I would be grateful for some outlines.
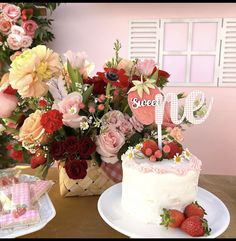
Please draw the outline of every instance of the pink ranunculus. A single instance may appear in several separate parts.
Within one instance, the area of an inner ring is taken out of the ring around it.
[[[15,50],[19,50],[22,46],[22,36],[15,34],[9,34],[8,39],[7,37],[7,42],[10,49]]]
[[[137,132],[141,132],[142,131],[144,127],[142,123],[137,120],[137,118],[133,115],[129,120],[133,127]]]
[[[33,41],[31,37],[26,35],[27,36],[23,36],[22,39],[21,44],[23,48],[27,48],[31,46],[32,42]]]
[[[123,113],[117,110],[114,110],[107,112],[102,118],[101,120],[103,128],[104,127],[107,127],[111,125],[112,127],[119,128],[120,124],[121,125],[125,118]]]
[[[0,17],[0,33],[5,34],[3,35],[8,35],[11,31],[11,26],[12,26],[10,21],[8,21],[5,19]]]
[[[21,15],[21,11],[20,7],[17,6],[13,4],[9,4],[5,5],[2,11],[2,12],[4,16],[8,21],[12,21],[14,22],[18,20]]]
[[[125,136],[119,131],[115,128],[113,127],[109,127],[105,130],[99,135],[98,135],[96,139],[96,144],[97,148],[96,150],[101,156],[101,158],[104,162],[113,164],[119,161],[117,154],[118,152],[125,142]]]
[[[169,127],[173,128],[177,125],[175,124],[171,121],[170,112],[170,103],[168,102],[166,102],[164,110],[164,113],[162,126],[166,128]]]
[[[12,25],[11,29],[11,33],[13,34],[20,35],[25,35],[25,30],[20,26],[16,25]]]
[[[34,37],[35,32],[38,27],[37,23],[35,21],[31,20],[26,20],[28,21],[24,21],[22,24],[22,26],[26,33],[26,35],[33,37]]]
[[[6,118],[10,117],[12,113],[15,109],[17,107],[18,99],[16,96],[3,93],[4,90],[1,90],[0,93],[0,101],[1,105],[0,112],[0,118]]]
[[[87,120],[87,117],[85,116],[80,116],[79,113],[83,99],[82,95],[78,92],[72,92],[59,101],[55,101],[52,107],[52,109],[56,109],[60,111],[63,115],[63,124],[72,128],[79,128],[81,123],[82,122]]]
[[[146,59],[142,61],[140,59],[137,64],[137,68],[140,73],[141,74],[146,76],[150,76],[151,75],[156,64],[154,60],[150,59]]]

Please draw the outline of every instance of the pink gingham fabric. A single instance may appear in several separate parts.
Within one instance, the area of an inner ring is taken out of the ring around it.
[[[34,182],[36,183],[31,184],[32,196],[32,202],[34,202],[38,201],[38,199],[50,189],[54,183],[52,181],[48,181],[40,180],[38,181]]]
[[[34,224],[40,221],[40,215],[38,210],[28,210],[26,213],[21,216],[17,218],[15,218],[11,215],[13,214],[0,215],[0,227],[3,228],[7,228],[14,227],[18,225],[30,224]]]
[[[22,205],[25,204],[27,207],[27,209],[31,207],[30,187],[30,184],[28,183],[21,183],[17,184],[14,184],[12,187],[12,201],[14,206],[18,205]]]
[[[114,164],[103,162],[102,161],[101,167],[102,169],[112,181],[117,182],[121,182],[122,178],[122,165],[121,161],[119,161]]]

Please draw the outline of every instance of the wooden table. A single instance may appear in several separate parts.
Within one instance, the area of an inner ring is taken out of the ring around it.
[[[56,216],[44,228],[39,231],[23,236],[25,238],[99,238],[128,238],[128,237],[118,232],[105,223],[98,213],[97,207],[97,203],[99,196],[81,197],[71,197],[63,198],[60,196],[58,182],[58,173],[56,168],[52,168],[49,172],[48,178],[56,182],[49,194],[56,210]],[[218,237],[223,238],[231,238],[236,237],[236,176],[205,175],[201,175],[199,185],[211,192],[221,199],[227,207],[231,216],[230,224],[226,231]],[[27,168],[22,171],[22,173],[33,174],[31,169]]]

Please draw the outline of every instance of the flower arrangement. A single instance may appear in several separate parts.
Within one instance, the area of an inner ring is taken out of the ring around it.
[[[45,10],[49,9],[51,12],[60,4],[56,3],[0,3],[0,77],[6,72],[9,67],[11,60],[14,56],[13,54],[17,55],[26,48],[33,47],[39,44],[44,44],[54,39],[54,35],[51,31],[51,27],[52,19],[47,19],[46,12]]]
[[[143,153],[149,157],[151,161],[160,161],[164,158],[173,158],[182,148],[181,143],[183,139],[182,132],[185,128],[173,124],[170,118],[170,105],[166,104],[162,129],[164,146],[163,152],[159,152],[155,139],[157,132],[155,123],[142,124],[137,116],[133,115],[128,102],[130,93],[136,93],[141,85],[146,87],[145,92],[157,90],[160,94],[168,81],[169,74],[163,70],[159,69],[155,62],[149,59],[143,60],[130,60],[119,57],[119,52],[121,45],[118,39],[114,45],[115,56],[105,63],[103,71],[99,72],[94,76],[90,76],[94,66],[87,58],[86,54],[81,52],[75,53],[68,51],[61,57],[43,44],[24,51],[12,61],[10,70],[1,81],[1,87],[0,98],[4,98],[4,107],[1,111],[0,116],[4,127],[8,132],[13,134],[15,138],[30,155],[31,167],[39,170],[44,177],[52,164],[56,161],[63,163],[66,172],[71,179],[83,179],[87,174],[88,162],[93,159],[100,165],[105,164],[111,165],[121,162],[121,155],[127,151],[132,146],[142,149]],[[202,106],[201,110],[196,110],[195,114],[200,116],[200,111],[204,111]],[[184,98],[184,93],[179,93],[178,98]],[[15,128],[9,128],[9,122],[14,124]],[[186,120],[184,124],[190,124]]]

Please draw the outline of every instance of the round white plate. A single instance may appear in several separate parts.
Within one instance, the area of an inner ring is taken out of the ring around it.
[[[40,217],[40,222],[33,225],[26,225],[13,228],[4,229],[0,229],[0,238],[14,238],[28,234],[39,230],[46,226],[46,224],[52,220],[55,217],[56,213],[55,209],[47,193],[43,194],[38,201]],[[20,176],[20,180],[23,181],[29,182],[34,181],[39,179],[39,178],[29,175],[23,174],[21,175]]]
[[[161,225],[147,224],[143,223],[135,218],[131,216],[122,208],[121,203],[121,199],[122,187],[121,183],[119,183],[114,185],[105,191],[100,197],[98,201],[98,210],[100,215],[106,223],[119,232],[132,238],[192,238],[179,229],[175,229],[171,228],[167,229]],[[210,236],[204,236],[204,238],[213,238],[217,237],[225,231],[229,225],[230,219],[229,211],[221,200],[211,193],[204,189],[199,187],[198,190],[197,200],[199,204],[203,206],[207,213],[206,217],[209,226],[212,230]]]

